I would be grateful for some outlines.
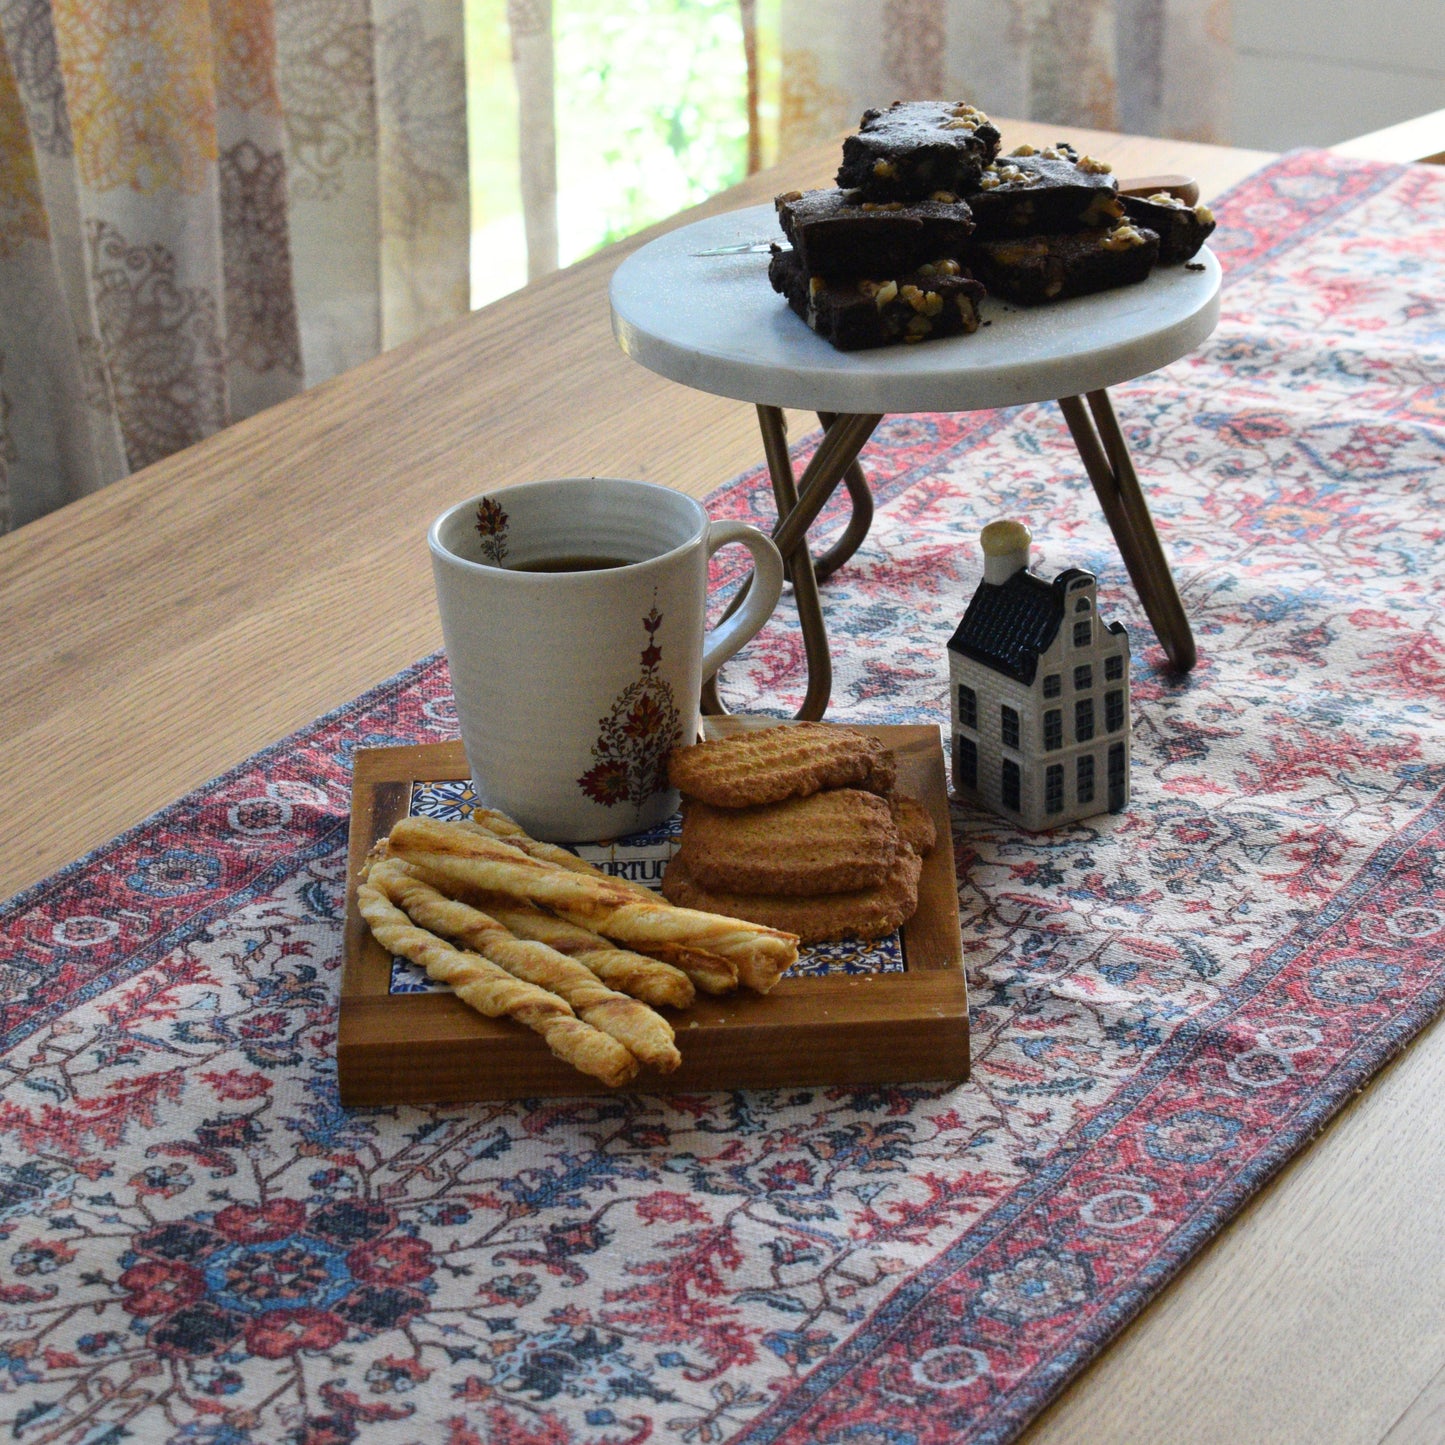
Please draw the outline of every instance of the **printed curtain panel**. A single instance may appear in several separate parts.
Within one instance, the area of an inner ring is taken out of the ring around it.
[[[34,519],[467,309],[468,212],[461,0],[0,0],[0,531]]]
[[[783,155],[856,126],[861,110],[897,99],[943,97],[967,99],[996,115],[1227,144],[1231,48],[1229,0],[859,0],[781,0],[782,92],[779,151]]]

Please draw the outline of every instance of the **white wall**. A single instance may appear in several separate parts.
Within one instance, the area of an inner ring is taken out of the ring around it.
[[[1233,0],[1233,22],[1236,51],[1234,144],[1278,151],[1301,145],[1328,145],[1445,107],[1445,0]]]

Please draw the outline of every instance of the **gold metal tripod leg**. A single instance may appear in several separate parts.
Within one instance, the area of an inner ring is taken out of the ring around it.
[[[831,696],[832,670],[826,630],[817,589],[817,576],[806,542],[807,531],[830,496],[856,464],[857,455],[881,419],[881,414],[834,416],[800,480],[795,481],[787,445],[785,416],[779,407],[758,406],[757,412],[780,520],[772,535],[790,570],[808,667],[808,684],[803,704],[796,715],[799,720],[821,719]],[[710,716],[725,712],[714,679],[706,679],[702,691],[702,711]],[[728,610],[739,606],[747,588],[745,583]],[[863,539],[860,533],[852,547]]]
[[[848,524],[837,542],[814,559],[814,572],[819,582],[824,581],[849,560],[866,537],[874,516],[874,498],[860,463],[856,459],[844,472],[843,481],[850,495],[851,512]],[[837,419],[836,413],[818,412],[819,420],[825,428],[831,427]]]
[[[1176,585],[1106,389],[1087,393],[1088,412],[1079,396],[1060,398],[1058,402],[1146,614],[1174,668],[1183,673],[1193,667],[1198,657],[1195,642]]]
[[[818,448],[797,484],[799,499],[797,506],[780,522],[774,533],[774,540],[783,556],[789,556],[801,541],[881,420],[883,414],[843,414],[826,430]]]

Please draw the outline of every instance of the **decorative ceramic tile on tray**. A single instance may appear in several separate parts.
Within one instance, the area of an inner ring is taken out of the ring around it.
[[[650,831],[615,840],[573,846],[571,851],[609,873],[657,890],[664,868],[677,849],[682,817],[678,815]],[[900,934],[873,942],[850,941],[803,947],[791,973],[811,975],[892,973],[905,971]],[[419,781],[412,785],[409,814],[453,821],[468,818],[477,799],[470,780]],[[430,981],[424,970],[406,960],[393,959],[390,981],[391,994],[447,992],[446,985]]]

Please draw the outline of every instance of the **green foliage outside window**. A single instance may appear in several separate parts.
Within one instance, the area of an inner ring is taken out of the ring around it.
[[[560,258],[563,265],[741,180],[747,173],[746,68],[737,0],[613,0],[554,0],[557,107]]]
[[[747,73],[739,0],[553,0],[554,74],[557,150],[559,260],[563,266],[744,179],[748,162]],[[524,283],[526,267],[518,182],[516,96],[504,0],[466,0],[473,235],[473,302],[479,305]],[[771,96],[778,0],[760,0],[758,26],[765,96]],[[774,119],[775,104],[764,98],[764,123]]]

